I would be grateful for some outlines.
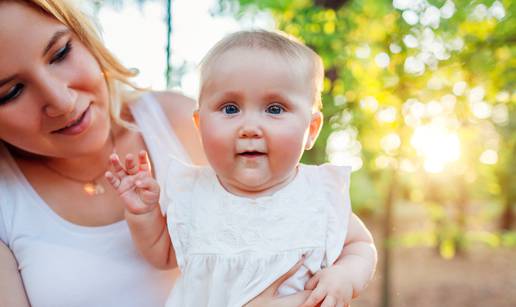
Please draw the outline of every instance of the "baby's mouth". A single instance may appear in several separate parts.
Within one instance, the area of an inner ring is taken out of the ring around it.
[[[256,151],[243,151],[245,152],[238,153],[238,156],[249,158],[255,158],[263,156],[267,155],[265,154],[267,153]]]

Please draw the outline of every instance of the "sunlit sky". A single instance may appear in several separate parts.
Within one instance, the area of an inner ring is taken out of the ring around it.
[[[364,111],[374,113],[378,123],[390,123],[402,117],[407,125],[414,129],[410,142],[419,156],[424,160],[424,169],[428,172],[442,172],[448,165],[461,158],[461,144],[457,131],[457,120],[452,117],[457,98],[464,95],[469,102],[472,113],[478,119],[492,118],[496,124],[508,123],[507,108],[503,102],[508,100],[509,93],[503,92],[497,96],[498,104],[493,107],[484,100],[485,90],[482,85],[472,86],[461,80],[454,82],[453,92],[445,95],[439,100],[425,102],[410,98],[404,103],[401,113],[393,107],[381,106],[375,97],[366,95],[360,99],[360,106]],[[166,63],[165,47],[166,43],[166,1],[148,1],[141,7],[128,3],[119,10],[104,4],[98,14],[104,40],[109,49],[128,67],[136,68],[141,72],[135,81],[138,85],[160,90],[166,89],[165,73]],[[185,72],[175,89],[195,99],[198,89],[197,64],[211,47],[226,34],[245,28],[257,28],[274,29],[274,21],[266,13],[246,16],[238,21],[227,14],[220,17],[213,13],[218,0],[173,0],[172,68],[185,67]],[[420,50],[417,55],[407,57],[404,63],[405,74],[421,75],[428,69],[435,70],[439,61],[445,60],[465,46],[461,37],[443,39],[432,31],[438,28],[442,19],[451,18],[457,11],[453,0],[447,0],[439,9],[425,0],[393,0],[393,8],[402,11],[402,20],[415,28],[398,42],[393,41],[387,50],[375,53],[366,42],[355,49],[355,57],[374,62],[380,69],[385,69],[392,63],[389,54],[398,54],[402,44],[411,49]],[[349,126],[345,129],[332,132],[329,138],[327,151],[329,160],[336,164],[351,165],[355,171],[363,166],[361,154],[362,147],[355,128]],[[385,154],[378,156],[375,162],[379,169],[397,164],[392,155],[402,146],[400,136],[394,132],[381,137],[380,144]],[[480,20],[490,18],[501,20],[506,16],[504,5],[498,0],[488,7],[483,4],[476,5],[470,18]],[[498,161],[496,141],[479,156],[480,163],[494,164]],[[428,88],[441,89],[445,80],[436,74],[428,81]],[[401,161],[398,166],[404,171],[414,171],[414,166],[408,161]],[[342,112],[342,122],[349,122],[349,112]],[[432,119],[431,124],[423,125],[422,118]],[[344,96],[342,102],[335,96],[335,103],[346,103]]]
[[[166,89],[166,82],[164,78],[166,58],[165,52],[166,42],[166,6],[165,1],[147,1],[142,8],[130,3],[118,10],[106,5],[102,7],[98,15],[104,40],[109,49],[127,66],[138,68],[140,73],[135,82],[142,86],[150,86],[156,90]],[[257,27],[269,29],[273,28],[274,24],[271,18],[264,14],[251,18],[245,18],[239,21],[230,16],[213,16],[212,12],[216,6],[216,0],[174,0],[172,10],[173,14],[172,53],[171,63],[178,68],[181,64],[186,63],[187,72],[181,80],[181,87],[175,87],[188,96],[195,98],[197,94],[198,84],[196,70],[196,66],[206,52],[220,39],[227,34],[243,28]]]

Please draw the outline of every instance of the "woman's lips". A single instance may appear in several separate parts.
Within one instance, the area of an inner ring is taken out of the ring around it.
[[[91,122],[91,117],[90,106],[88,106],[88,107],[78,119],[65,127],[54,131],[51,133],[57,133],[67,135],[76,135],[81,133],[86,130],[89,126]]]

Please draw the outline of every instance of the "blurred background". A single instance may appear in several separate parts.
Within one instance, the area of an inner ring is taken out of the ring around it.
[[[196,65],[209,48],[224,35],[243,28],[279,29],[297,37],[322,56],[326,72],[323,97],[325,118],[324,127],[315,147],[304,155],[303,162],[344,164],[353,166],[351,193],[354,210],[372,231],[380,254],[377,272],[371,286],[354,302],[353,307],[442,306],[481,306],[516,307],[516,236],[514,214],[516,203],[516,26],[514,1],[410,0],[172,0],[87,0],[84,4],[89,13],[96,18],[107,46],[128,66],[139,70],[138,84],[156,89],[176,89],[195,99],[198,87]]]

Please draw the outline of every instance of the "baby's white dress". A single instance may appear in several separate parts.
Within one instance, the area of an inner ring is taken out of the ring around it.
[[[226,191],[219,182],[213,170],[209,167],[189,166],[171,157],[167,178],[160,201],[166,209],[169,230],[181,275],[169,297],[166,307],[231,307],[244,305],[294,266],[305,253],[306,257],[302,268],[279,288],[279,295],[288,295],[302,290],[310,275],[332,264],[340,254],[344,243],[351,211],[349,197],[349,182],[350,168],[326,164],[318,166],[300,165],[296,177],[286,186],[272,195],[254,199],[236,196]]]

